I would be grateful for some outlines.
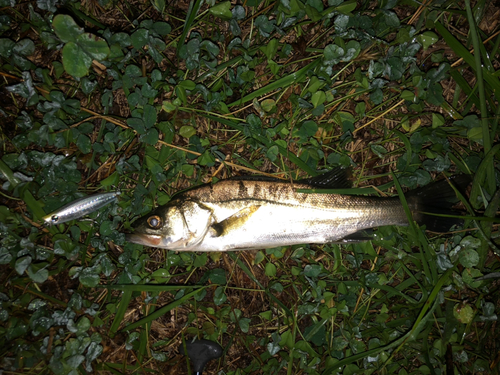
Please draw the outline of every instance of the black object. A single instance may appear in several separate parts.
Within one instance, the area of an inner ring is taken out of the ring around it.
[[[217,343],[206,339],[201,339],[193,342],[189,342],[185,345],[187,353],[193,367],[194,372],[198,375],[201,374],[205,366],[210,360],[219,358],[222,356],[223,350],[221,346]],[[178,348],[181,353],[186,355],[183,344]]]

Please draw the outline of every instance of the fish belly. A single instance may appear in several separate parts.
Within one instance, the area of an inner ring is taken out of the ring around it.
[[[370,228],[381,225],[396,224],[402,225],[400,216],[395,223],[394,216],[388,215],[384,220],[381,216],[385,212],[378,212],[377,209],[355,210],[347,208],[328,209],[322,208],[315,208],[265,203],[256,210],[238,225],[233,225],[221,233],[209,230],[204,239],[191,251],[217,251],[236,250],[259,249],[308,243],[319,244],[337,241],[360,230]],[[228,216],[227,208],[222,215],[214,210],[218,220]]]

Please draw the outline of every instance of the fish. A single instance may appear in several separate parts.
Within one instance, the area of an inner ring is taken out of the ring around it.
[[[121,193],[119,190],[114,192],[100,193],[80,198],[43,217],[44,224],[49,226],[63,223],[80,218],[97,210],[117,200]]]
[[[304,189],[344,189],[350,187],[347,169],[337,168],[318,176],[293,182],[261,177],[243,177],[231,178],[193,188],[174,195],[168,203],[157,208],[132,224],[133,232],[126,235],[126,241],[147,246],[178,251],[223,251],[261,249],[302,244],[321,244],[365,241],[371,239],[366,231],[376,227],[389,225],[406,226],[410,223],[399,197],[383,197],[358,195],[309,193],[298,191]],[[458,201],[453,184],[462,189],[470,180],[465,174],[453,179],[439,181],[407,193],[405,197],[413,218],[418,223],[435,232],[446,232],[454,225],[460,224],[460,219],[431,215],[436,214],[451,214],[452,206]]]

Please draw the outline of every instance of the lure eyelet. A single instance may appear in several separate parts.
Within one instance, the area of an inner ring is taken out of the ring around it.
[[[56,224],[59,220],[59,216],[58,215],[55,215],[51,216],[50,220],[52,224]]]
[[[149,217],[147,220],[148,225],[153,229],[157,229],[161,227],[162,223],[162,221],[160,217],[156,215]]]

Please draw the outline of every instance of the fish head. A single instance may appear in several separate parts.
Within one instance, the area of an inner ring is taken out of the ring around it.
[[[126,235],[126,240],[130,242],[158,248],[174,249],[182,244],[187,240],[186,229],[186,224],[179,206],[170,206],[162,206],[150,213],[137,220],[133,226],[134,232]]]

